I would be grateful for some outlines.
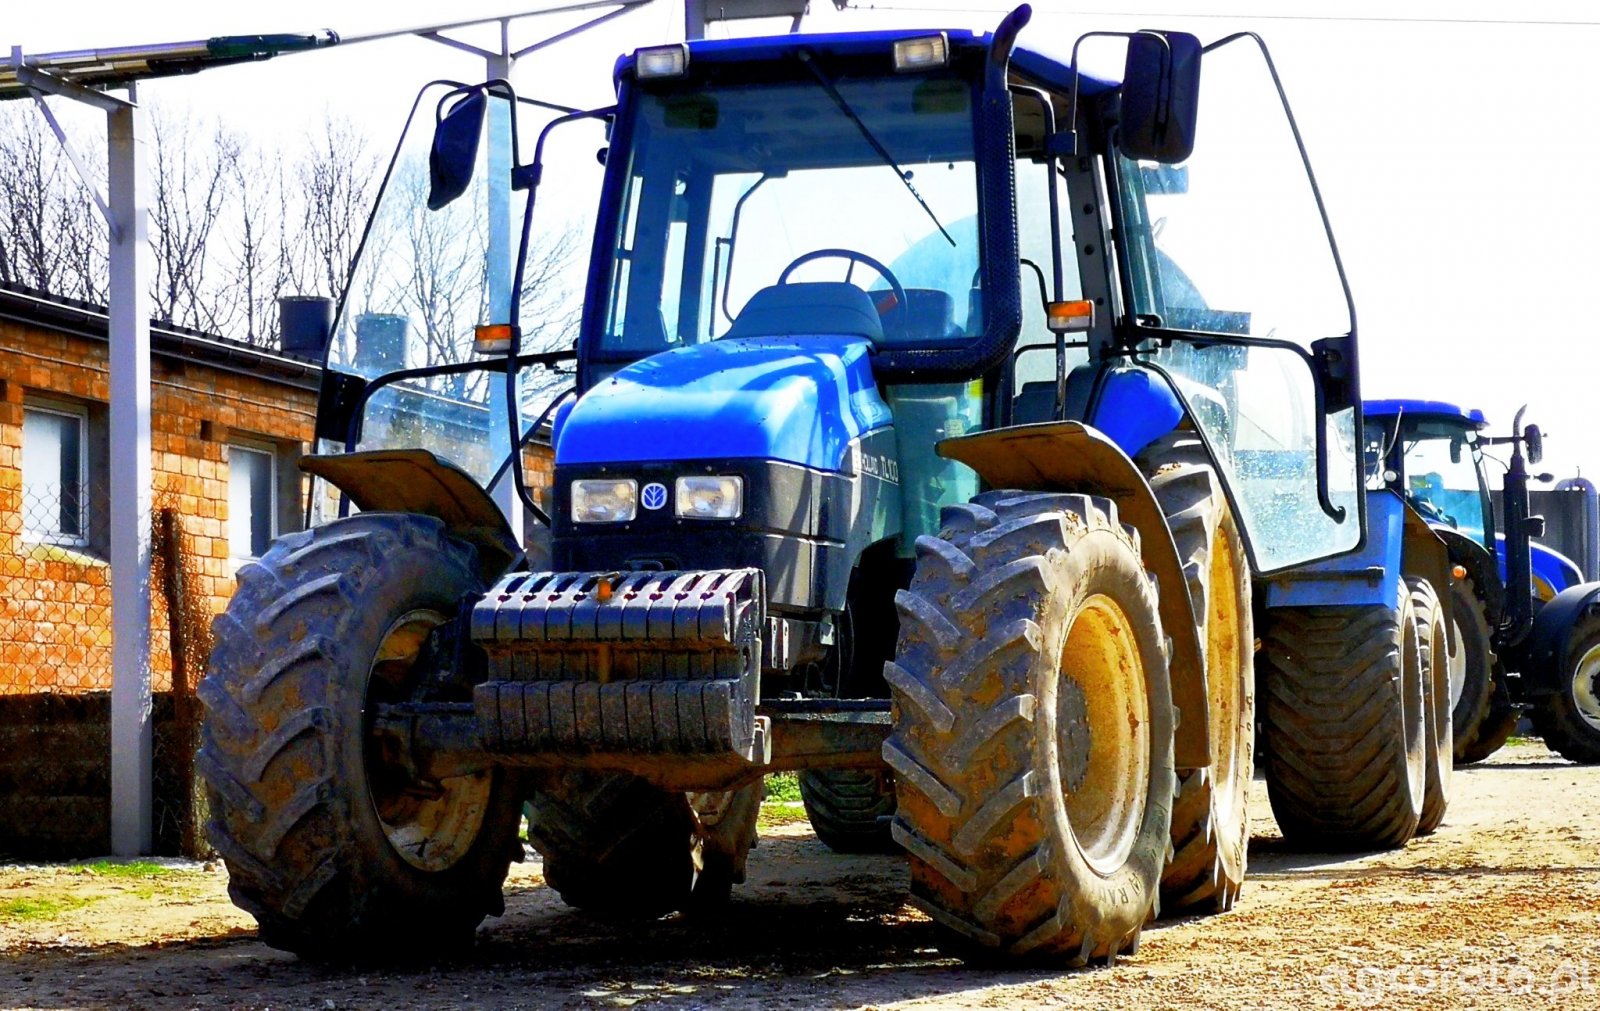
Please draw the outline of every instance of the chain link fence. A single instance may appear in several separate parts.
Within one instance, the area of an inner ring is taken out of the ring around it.
[[[24,481],[13,497],[20,507],[0,518],[0,786],[0,854],[50,857],[105,852],[109,843],[110,693],[112,678],[112,630],[110,568],[107,559],[109,504],[103,490],[69,485],[28,486]],[[153,518],[151,572],[151,675],[154,704],[155,833],[158,852],[196,854],[203,850],[201,806],[194,785],[193,760],[200,714],[194,691],[209,653],[210,603],[196,591],[195,562],[183,517],[158,502]]]

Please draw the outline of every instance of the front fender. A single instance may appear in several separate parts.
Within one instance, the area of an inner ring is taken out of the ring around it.
[[[1144,563],[1156,578],[1159,589],[1159,614],[1172,645],[1169,664],[1173,700],[1180,713],[1174,744],[1175,764],[1181,768],[1201,768],[1211,763],[1207,711],[1208,699],[1203,655],[1182,566],[1174,540],[1148,481],[1126,454],[1105,435],[1078,422],[1054,422],[1001,429],[939,442],[939,455],[968,465],[994,488],[1060,491],[1098,495],[1115,501],[1120,519],[1134,526],[1141,538]]]
[[[451,535],[476,547],[484,582],[491,583],[523,555],[503,513],[482,487],[467,472],[423,449],[406,449],[305,456],[299,466],[305,472],[329,481],[362,511],[404,512],[440,518]]]
[[[1548,696],[1565,690],[1565,679],[1571,658],[1568,654],[1572,629],[1587,616],[1600,611],[1600,583],[1584,583],[1564,589],[1538,611],[1528,638],[1526,661],[1521,664],[1518,681],[1526,698],[1513,701],[1524,701]]]

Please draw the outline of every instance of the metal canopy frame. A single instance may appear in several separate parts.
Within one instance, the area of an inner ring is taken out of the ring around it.
[[[484,57],[490,79],[506,79],[515,60],[574,36],[654,0],[581,0],[573,3],[417,27],[342,36],[335,32],[217,37],[206,40],[29,55],[15,47],[0,69],[0,101],[33,98],[108,224],[110,238],[108,314],[110,390],[110,555],[113,637],[111,719],[111,849],[117,855],[148,854],[153,844],[152,740],[150,654],[152,489],[149,285],[153,265],[148,233],[149,178],[146,166],[145,115],[137,100],[138,82],[297,53],[413,35]],[[107,114],[107,191],[102,197],[44,99],[49,94],[98,108]],[[509,44],[511,23],[525,18],[611,7],[610,11],[515,51]],[[511,226],[503,213],[492,217],[490,244],[491,283],[511,284]],[[499,52],[471,45],[441,33],[495,22],[501,26]],[[496,498],[520,517],[520,502],[507,481]],[[506,185],[489,197],[509,212],[509,170]],[[125,88],[126,98],[105,93]],[[509,121],[500,126],[509,138]]]

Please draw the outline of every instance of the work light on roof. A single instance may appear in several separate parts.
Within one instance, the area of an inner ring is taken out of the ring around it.
[[[895,70],[903,72],[927,70],[946,66],[950,58],[946,35],[941,34],[898,40],[893,45]]]
[[[687,46],[682,44],[642,48],[636,51],[636,73],[639,78],[669,78],[685,76],[687,70],[688,56]]]

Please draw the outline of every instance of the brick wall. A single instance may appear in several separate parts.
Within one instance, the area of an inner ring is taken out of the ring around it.
[[[23,406],[34,403],[78,405],[90,410],[87,438],[103,448],[89,447],[89,509],[104,508],[106,485],[103,410],[109,396],[106,342],[0,319],[0,581],[0,694],[110,687],[109,576],[103,542],[78,549],[38,543],[23,536],[21,459]],[[315,414],[315,393],[300,386],[202,364],[158,356],[152,363],[152,463],[155,507],[177,510],[192,563],[188,589],[216,612],[224,607],[232,591],[235,563],[231,560],[227,528],[229,505],[228,458],[230,440],[242,438],[277,449],[281,467],[292,467],[296,455],[308,450]],[[157,691],[170,688],[165,607],[156,602],[153,671]]]

